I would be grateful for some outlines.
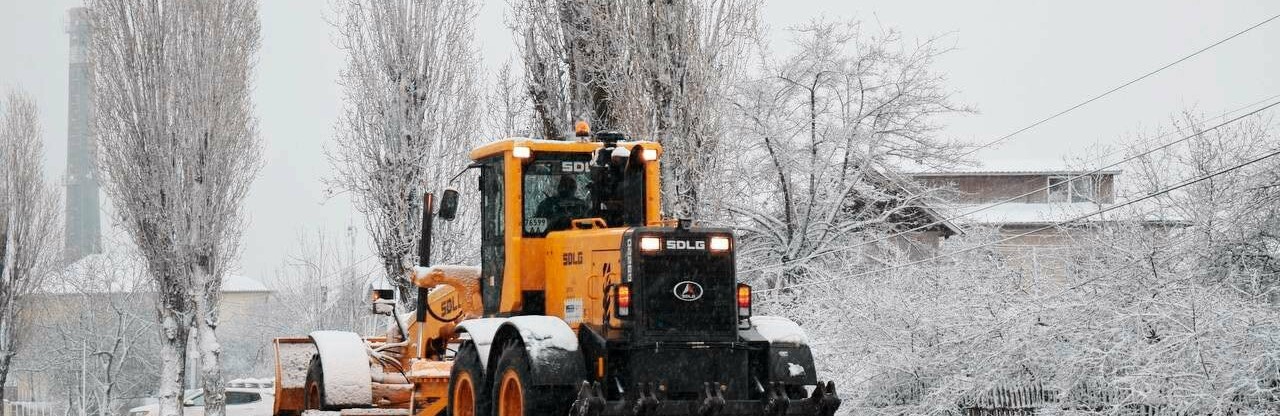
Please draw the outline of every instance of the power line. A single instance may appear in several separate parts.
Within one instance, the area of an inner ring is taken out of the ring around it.
[[[1109,207],[1061,221],[995,241],[974,246],[948,253],[937,255],[927,258],[842,277],[792,285],[784,288],[774,288],[755,291],[759,293],[765,293],[783,289],[792,289],[839,281],[892,270],[954,256],[1027,236],[1121,208],[1162,195],[1187,186],[1230,172],[1275,156],[1280,155],[1280,150],[1275,150],[1254,159],[1202,176],[1190,179],[1168,188],[1148,194],[1142,197]]]
[[[1280,14],[1278,14],[1203,48],[1163,66],[1124,83],[1107,91],[1088,99],[1073,106],[1042,119],[1030,125],[1017,130],[974,148],[959,155],[959,159],[976,152],[1002,142],[1019,134],[1039,126],[1086,105],[1110,95],[1113,93],[1196,56],[1279,18]]]
[[[1022,194],[955,215],[921,225],[882,237],[848,246],[834,248],[812,253],[803,257],[784,261],[780,263],[743,270],[738,273],[747,273],[775,269],[794,263],[812,259],[820,256],[854,249],[860,247],[881,242],[913,232],[962,218],[1006,204],[1015,202],[1020,199],[1051,188],[1047,185]],[[1088,172],[1068,177],[1068,182],[1093,175],[1192,139],[1276,106],[1280,104],[1280,100],[1228,120],[1209,128],[1202,130],[1169,143],[1155,147],[1113,163]],[[1242,108],[1252,107],[1258,103],[1254,103]],[[1171,134],[1160,135],[1157,139]]]

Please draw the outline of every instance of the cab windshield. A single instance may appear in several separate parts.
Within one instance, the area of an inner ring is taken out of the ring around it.
[[[526,237],[541,237],[552,231],[570,229],[573,220],[587,218],[603,218],[610,227],[643,225],[643,170],[635,169],[636,174],[627,175],[626,160],[612,163],[607,159],[603,161],[593,161],[593,155],[584,153],[545,153],[535,155],[534,159],[525,165],[522,184],[523,194],[523,232]]]

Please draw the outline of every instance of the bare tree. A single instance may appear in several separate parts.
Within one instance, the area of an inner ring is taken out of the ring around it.
[[[722,188],[715,177],[727,106],[726,89],[739,75],[750,41],[757,34],[758,0],[718,0],[701,2],[582,0],[541,1],[523,0],[511,2],[513,10],[511,28],[518,37],[525,66],[526,83],[534,114],[544,138],[563,138],[573,118],[588,120],[596,130],[621,130],[639,138],[657,140],[665,146],[664,193],[667,212],[680,217],[705,217],[700,209],[715,198],[703,198],[702,190]]]
[[[443,190],[468,162],[467,153],[480,133],[476,104],[482,100],[482,91],[477,87],[478,57],[473,43],[476,2],[469,0],[347,0],[340,3],[339,44],[349,56],[340,81],[345,90],[345,111],[341,116],[329,156],[337,174],[329,180],[332,190],[351,193],[357,209],[362,212],[388,279],[399,288],[406,302],[416,295],[402,271],[417,260],[415,249],[418,241],[424,192]],[[469,221],[455,221],[439,227],[434,252],[443,261],[461,261],[475,257],[466,250],[476,227]]]
[[[485,103],[487,116],[485,122],[489,137],[496,139],[516,135],[527,135],[533,124],[532,114],[522,77],[512,74],[519,69],[512,68],[512,62],[509,60],[504,62],[498,70]]]
[[[204,1],[200,2],[97,0],[90,2],[92,32],[90,58],[95,99],[95,132],[99,140],[99,170],[122,223],[146,260],[156,288],[162,368],[160,392],[161,412],[164,416],[181,415],[182,387],[189,331],[195,330],[208,415],[223,415],[224,391],[216,332],[221,281],[237,251],[242,219],[241,205],[259,165],[259,144],[250,95],[252,71],[259,44],[259,25],[256,2],[249,0]]]
[[[343,330],[369,334],[381,320],[369,313],[368,291],[374,270],[382,269],[369,267],[370,263],[359,263],[357,259],[350,258],[351,244],[331,237],[322,230],[318,229],[313,233],[300,234],[294,249],[276,272],[275,278],[267,283],[273,290],[272,308],[280,312],[272,315],[281,317],[262,323],[276,333],[306,333],[317,330]]]
[[[1156,216],[1187,222],[1196,233],[1193,237],[1204,250],[1191,253],[1200,264],[1206,278],[1223,279],[1244,292],[1280,300],[1280,255],[1275,251],[1280,245],[1280,230],[1275,228],[1280,212],[1280,187],[1277,181],[1280,161],[1268,159],[1246,168],[1226,173],[1158,198]],[[1275,125],[1269,118],[1253,117],[1212,130],[1207,129],[1204,116],[1188,111],[1173,119],[1169,129],[1181,136],[1194,136],[1185,144],[1140,157],[1133,165],[1133,192],[1149,193],[1194,176],[1211,174],[1225,166],[1254,158],[1263,150],[1280,148],[1280,141],[1274,131]],[[1144,149],[1130,149],[1135,153]]]
[[[950,93],[930,67],[935,58],[949,49],[928,41],[914,49],[902,49],[894,31],[883,37],[865,37],[856,31],[857,24],[818,20],[792,29],[796,52],[781,59],[765,57],[759,78],[737,85],[734,99],[737,137],[741,138],[735,152],[744,165],[735,171],[753,185],[746,194],[758,196],[729,207],[737,215],[744,232],[743,256],[748,264],[762,261],[770,272],[769,287],[784,287],[831,266],[841,267],[851,253],[840,248],[856,244],[879,231],[908,228],[920,223],[920,209],[927,193],[910,185],[893,172],[902,160],[924,164],[953,163],[959,144],[939,139],[938,116],[968,111],[952,103]]]
[[[55,318],[41,322],[40,329],[49,347],[57,356],[46,358],[51,373],[56,373],[68,384],[76,384],[73,377],[83,382],[84,391],[74,392],[86,406],[86,413],[106,416],[119,413],[124,398],[133,397],[152,389],[156,380],[155,339],[144,335],[154,332],[154,319],[147,314],[151,283],[147,278],[144,264],[126,241],[113,241],[117,244],[107,244],[105,252],[88,256],[70,265],[49,282],[47,296],[57,310],[46,314]],[[108,236],[108,240],[119,240],[114,236]]]
[[[38,122],[38,110],[33,98],[21,92],[11,92],[4,101],[3,115],[0,119],[0,216],[0,274],[0,385],[4,384],[28,323],[32,305],[29,296],[42,285],[43,280],[55,271],[61,248],[61,221],[58,192],[43,179],[43,135]]]

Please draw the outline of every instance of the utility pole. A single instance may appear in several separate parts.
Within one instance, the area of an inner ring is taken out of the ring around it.
[[[86,393],[87,392],[86,388],[87,354],[87,341],[82,339],[80,383],[80,397],[79,404],[81,416],[87,416],[85,403],[87,398]]]

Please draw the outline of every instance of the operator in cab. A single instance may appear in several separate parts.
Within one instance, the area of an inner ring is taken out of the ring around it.
[[[536,216],[547,220],[547,231],[565,230],[570,228],[572,220],[586,217],[589,207],[588,203],[575,195],[577,191],[577,183],[573,176],[566,175],[560,177],[555,194],[544,199],[539,203],[536,209]]]

